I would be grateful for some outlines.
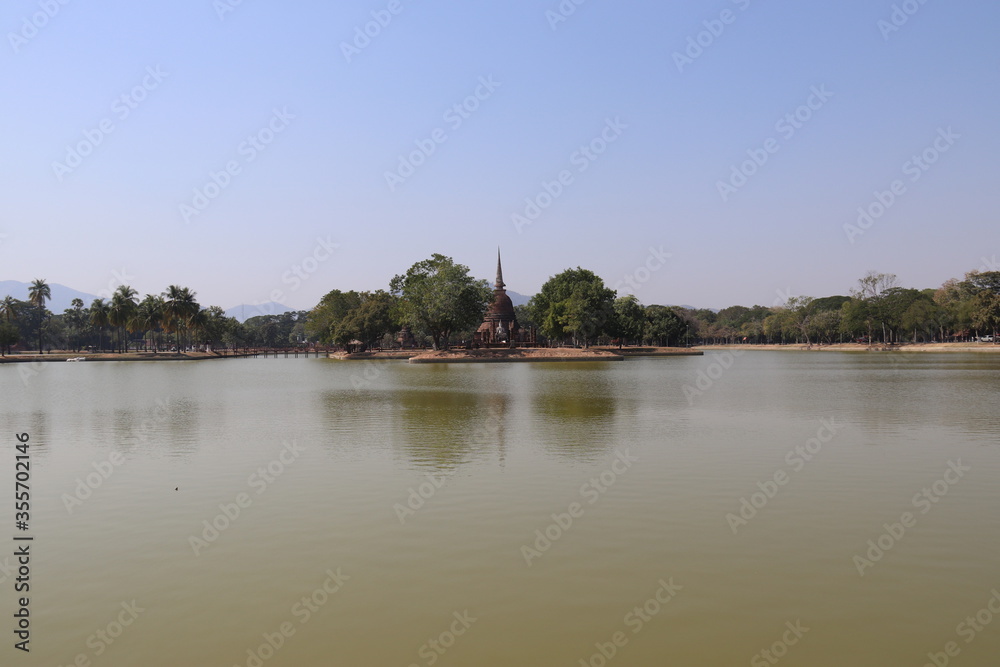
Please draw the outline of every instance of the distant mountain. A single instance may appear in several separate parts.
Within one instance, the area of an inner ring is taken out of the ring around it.
[[[531,297],[509,290],[507,290],[506,293],[510,297],[512,302],[514,306],[524,305],[528,303]]]
[[[54,314],[60,314],[65,310],[72,307],[72,299],[77,298],[83,300],[85,307],[89,307],[93,300],[99,297],[95,295],[81,292],[60,284],[49,283],[52,299],[46,303],[46,307]],[[27,301],[30,283],[9,280],[0,282],[0,299],[8,295],[23,301]]]
[[[225,311],[226,316],[235,318],[241,323],[253,317],[265,315],[279,315],[295,310],[282,304],[275,302],[267,302],[253,305],[245,304],[235,306]]]

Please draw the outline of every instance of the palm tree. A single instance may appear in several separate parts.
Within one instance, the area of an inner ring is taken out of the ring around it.
[[[121,285],[114,292],[109,309],[108,320],[111,325],[119,328],[119,335],[120,351],[125,352],[127,348],[126,341],[126,331],[131,324],[136,307],[135,298],[138,292],[128,285]]]
[[[0,314],[6,322],[10,322],[18,317],[22,302],[8,295],[0,303]]]
[[[189,323],[192,334],[191,338],[197,336],[200,343],[204,337],[204,332],[205,328],[208,323],[208,315],[207,310],[198,308],[200,309],[190,318]]]
[[[90,324],[98,328],[99,332],[99,349],[103,349],[103,328],[109,324],[109,306],[105,303],[103,299],[98,298],[93,301],[90,308]]]
[[[12,320],[17,319],[23,304],[18,300],[8,295],[0,303],[0,316],[3,320],[0,324],[0,357],[10,352],[11,346],[18,341],[19,334],[18,329],[12,324]]]
[[[79,352],[82,345],[82,340],[87,328],[86,323],[87,313],[84,309],[84,302],[78,298],[74,298],[71,302],[71,308],[64,310],[63,319],[66,329],[70,346],[74,351]]]
[[[163,294],[164,299],[163,312],[163,325],[166,330],[175,333],[176,348],[179,355],[181,351],[180,330],[189,324],[200,308],[195,299],[196,294],[192,292],[187,288],[171,284]]]
[[[51,300],[51,291],[50,287],[44,279],[34,279],[28,290],[29,298],[29,302],[37,308],[39,313],[38,335],[39,347],[39,354],[43,354],[43,330],[46,300]]]
[[[148,294],[138,305],[135,313],[134,320],[135,327],[140,330],[145,330],[149,333],[153,343],[154,353],[158,351],[158,345],[156,341],[155,334],[160,328],[163,322],[163,312],[164,302],[162,298],[158,296]]]

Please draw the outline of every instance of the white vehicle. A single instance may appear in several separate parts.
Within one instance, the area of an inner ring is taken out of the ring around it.
[[[994,336],[990,335],[986,335],[988,336],[983,336],[979,338],[980,343],[981,342],[994,342]]]

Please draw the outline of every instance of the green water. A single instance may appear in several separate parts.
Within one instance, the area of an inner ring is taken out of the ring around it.
[[[951,354],[929,355],[748,352],[734,358],[716,352],[693,358],[629,359],[621,363],[412,366],[405,363],[282,359],[205,362],[46,364],[38,367],[0,366],[0,498],[13,499],[16,432],[31,435],[31,654],[14,650],[15,579],[0,566],[1,665],[393,665],[696,665],[922,666],[953,641],[949,665],[994,666],[1000,653],[1000,620],[987,606],[1000,583],[1000,356]],[[14,509],[12,499],[0,504],[0,554],[13,553]]]

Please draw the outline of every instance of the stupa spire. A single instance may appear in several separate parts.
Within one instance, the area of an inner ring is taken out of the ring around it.
[[[502,269],[501,262],[500,249],[498,245],[498,256],[497,271],[495,287],[497,289],[503,289],[505,286],[502,275]]]

